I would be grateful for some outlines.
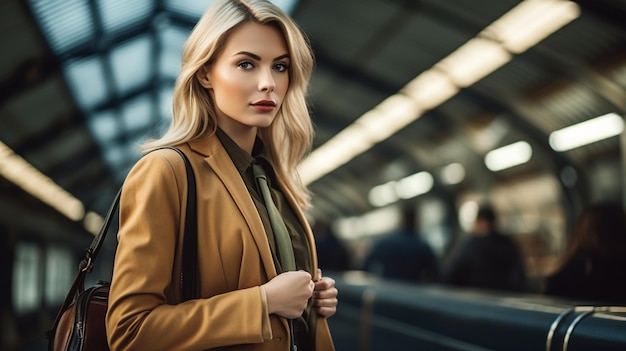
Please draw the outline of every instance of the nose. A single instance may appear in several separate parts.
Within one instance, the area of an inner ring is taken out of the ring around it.
[[[262,91],[273,92],[275,88],[276,84],[273,76],[273,72],[271,69],[267,69],[261,71],[259,79],[259,90]]]

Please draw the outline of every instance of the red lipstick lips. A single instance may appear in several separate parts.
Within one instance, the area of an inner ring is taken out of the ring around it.
[[[276,103],[274,101],[270,100],[260,100],[250,105],[253,107],[258,110],[263,111],[271,111],[276,107]]]

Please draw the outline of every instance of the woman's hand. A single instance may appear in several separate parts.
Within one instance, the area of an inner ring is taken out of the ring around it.
[[[307,272],[302,270],[300,271],[291,271],[280,274],[263,285],[265,290],[268,309],[270,314],[274,313],[283,317],[291,319],[301,316],[308,303],[309,297],[310,299],[316,286],[313,282],[311,275]]]
[[[329,277],[323,277],[321,270],[318,269],[318,275],[320,278],[315,284],[313,295],[313,306],[316,310],[318,314],[325,317],[329,317],[335,314],[338,302],[337,296],[339,291],[335,287],[335,280]]]

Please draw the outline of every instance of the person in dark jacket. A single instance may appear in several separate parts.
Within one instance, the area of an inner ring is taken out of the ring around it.
[[[626,304],[626,215],[622,206],[618,204],[608,203],[598,203],[588,207],[580,214],[574,226],[563,254],[558,261],[555,270],[545,279],[544,293],[550,295],[569,298],[589,300],[617,304]]]
[[[329,223],[322,220],[317,220],[314,225],[313,228],[318,254],[318,266],[325,271],[342,272],[350,269],[351,261],[350,252],[344,243],[339,239]]]
[[[523,260],[518,246],[511,236],[505,235],[497,230],[497,216],[492,206],[484,205],[478,210],[472,233],[452,252],[443,277],[443,282],[449,284],[458,286],[507,291],[520,291],[525,289],[525,277]]]
[[[413,282],[432,282],[436,280],[438,275],[438,260],[429,244],[420,237],[417,227],[417,223],[415,211],[411,209],[403,210],[402,227],[398,231],[387,236],[376,242],[365,260],[364,266],[364,270],[388,279],[399,280]]]

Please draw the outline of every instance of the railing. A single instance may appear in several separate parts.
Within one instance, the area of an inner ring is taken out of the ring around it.
[[[626,307],[582,305],[575,302],[534,294],[513,294],[451,288],[441,285],[413,285],[372,278],[357,272],[348,272],[343,274],[328,274],[335,279],[340,292],[338,312],[328,320],[338,351],[420,350],[431,351],[457,350],[476,351],[496,350],[511,351],[597,351],[626,350]]]

